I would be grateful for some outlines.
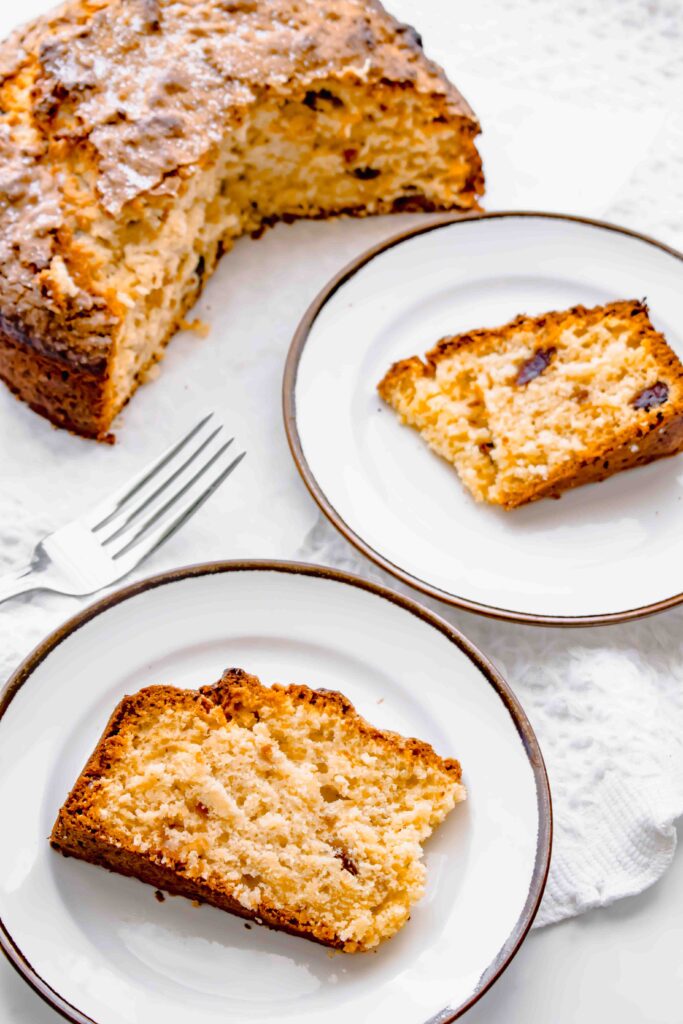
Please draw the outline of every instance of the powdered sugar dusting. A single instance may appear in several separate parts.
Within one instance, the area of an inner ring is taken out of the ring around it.
[[[99,155],[97,186],[104,208],[114,214],[137,195],[155,186],[170,172],[196,162],[214,146],[255,94],[294,81],[301,90],[330,74],[408,82],[424,90],[445,95],[464,113],[468,107],[422,54],[406,27],[398,25],[375,5],[356,0],[336,0],[331,4],[240,1],[218,3],[208,0],[114,0],[89,16],[79,1],[63,7],[63,18],[29,31],[42,67],[38,88],[43,109],[48,112],[58,105],[70,108],[69,122],[60,128],[61,137],[88,138]]]

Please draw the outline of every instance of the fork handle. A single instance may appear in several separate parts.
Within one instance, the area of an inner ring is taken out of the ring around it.
[[[0,603],[20,594],[41,588],[40,577],[33,570],[33,566],[29,565],[21,569],[10,573],[4,576],[0,577]]]

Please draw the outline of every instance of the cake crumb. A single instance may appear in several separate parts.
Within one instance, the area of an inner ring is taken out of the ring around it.
[[[159,377],[161,370],[160,365],[158,361],[154,361],[139,373],[139,379],[141,383],[148,383],[154,381]]]
[[[183,318],[180,321],[179,325],[181,329],[193,332],[200,338],[206,338],[209,334],[211,329],[210,324],[198,318],[189,321]]]
[[[159,889],[155,890],[154,895],[156,899],[159,903],[163,903],[165,900],[165,896],[163,892]]]

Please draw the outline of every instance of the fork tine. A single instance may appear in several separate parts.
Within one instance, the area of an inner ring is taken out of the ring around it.
[[[172,461],[175,457],[206,425],[215,414],[211,412],[199,422],[179,441],[170,446],[156,459],[83,516],[79,519],[83,524],[91,529],[99,529],[108,523],[134,495],[138,493],[159,471]]]
[[[223,445],[201,466],[197,472],[184,483],[178,489],[162,506],[154,508],[142,523],[137,523],[119,533],[114,544],[115,552],[111,548],[107,549],[115,558],[124,553],[135,543],[139,540],[174,507],[179,500],[190,490],[228,448],[230,441]]]
[[[129,571],[176,532],[186,521],[190,519],[223,483],[245,457],[246,452],[242,452],[225,468],[194,498],[190,495],[175,508],[175,499],[173,504],[175,516],[166,516],[152,532],[140,531],[144,536],[132,540],[113,557],[125,567],[125,572]]]
[[[110,517],[102,532],[97,531],[100,542],[106,545],[123,533],[147,509],[162,495],[164,491],[186,471],[195,461],[199,456],[223,430],[222,423],[197,447],[190,454],[179,467],[162,479],[160,485],[150,493],[138,492],[141,499],[138,503],[128,501],[116,516]],[[226,442],[224,447],[229,446],[235,439],[231,438]]]

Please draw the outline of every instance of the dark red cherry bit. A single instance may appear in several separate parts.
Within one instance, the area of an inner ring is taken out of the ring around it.
[[[668,384],[658,381],[650,387],[644,389],[635,396],[632,400],[632,404],[635,409],[643,409],[648,411],[663,404],[668,400],[669,394]]]
[[[552,358],[556,352],[556,348],[550,348],[546,349],[538,349],[533,356],[523,363],[519,369],[515,380],[515,384],[520,385],[525,385],[545,371],[549,365]]]

